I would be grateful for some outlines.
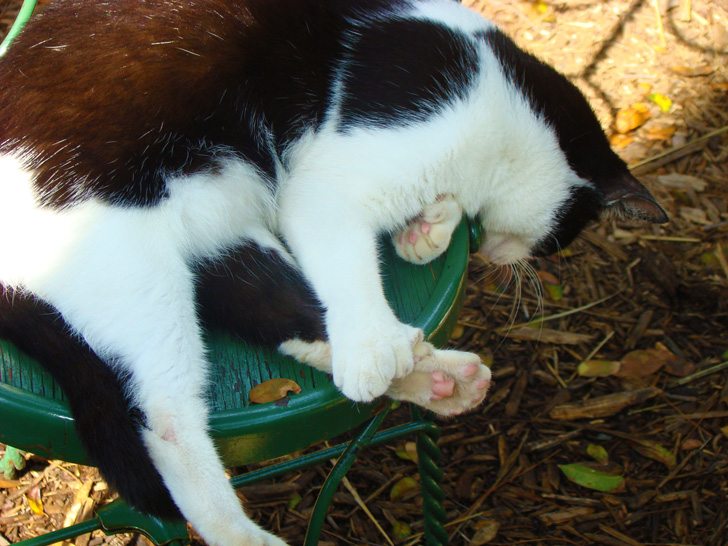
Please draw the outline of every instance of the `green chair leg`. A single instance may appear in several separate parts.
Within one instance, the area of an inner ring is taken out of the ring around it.
[[[441,452],[437,444],[440,434],[440,428],[433,422],[431,412],[424,412],[419,407],[412,406],[411,410],[415,420],[425,422],[430,425],[417,434],[418,465],[421,483],[421,493],[423,504],[423,513],[425,537],[427,546],[444,546],[448,544],[449,538],[444,526],[447,518],[443,505],[445,495],[441,487],[443,473],[438,464],[441,457]]]
[[[365,425],[355,439],[351,441],[329,474],[317,498],[308,526],[304,546],[316,546],[323,526],[323,522],[335,492],[341,482],[363,448],[370,444],[372,438],[390,411],[389,407],[375,416]]]

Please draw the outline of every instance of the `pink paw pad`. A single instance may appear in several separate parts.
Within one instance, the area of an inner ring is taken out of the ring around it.
[[[480,390],[487,389],[490,383],[490,381],[486,379],[482,379],[484,380],[480,380],[476,385],[476,388]]]
[[[462,375],[464,377],[471,377],[477,373],[479,368],[478,364],[477,364],[472,363],[467,365],[463,368]]]
[[[443,399],[443,398],[452,396],[455,388],[455,382],[446,378],[442,372],[436,371],[430,375],[433,381],[432,388],[432,396],[429,398],[434,401]]]
[[[424,234],[428,234],[431,230],[431,224],[427,222],[423,222],[420,227],[420,231]]]

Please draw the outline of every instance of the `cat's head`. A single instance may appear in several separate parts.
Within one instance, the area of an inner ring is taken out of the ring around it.
[[[510,191],[495,197],[496,205],[480,211],[486,236],[482,251],[493,263],[504,265],[532,257],[546,256],[566,247],[592,221],[609,214],[656,223],[668,222],[667,215],[646,188],[632,176],[624,162],[613,152],[597,118],[586,99],[576,87],[557,71],[516,47],[514,43],[499,31],[494,29],[484,35],[523,110],[527,110],[525,126],[519,132],[524,140],[511,144],[501,159],[513,181]],[[525,123],[514,118],[513,124]]]

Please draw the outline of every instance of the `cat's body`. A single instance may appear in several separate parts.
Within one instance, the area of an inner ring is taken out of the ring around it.
[[[664,221],[664,214],[610,149],[596,119],[580,93],[562,77],[519,50],[488,22],[453,2],[441,0],[200,0],[127,0],[100,2],[65,0],[32,22],[0,63],[0,231],[7,235],[0,246],[0,285],[4,294],[0,331],[33,352],[32,322],[36,316],[42,332],[96,367],[100,356],[116,372],[107,381],[120,406],[129,405],[141,416],[128,432],[148,449],[150,475],[158,471],[178,508],[210,543],[225,545],[282,544],[247,520],[229,487],[206,432],[205,361],[200,318],[284,349],[333,372],[335,383],[353,400],[369,400],[384,393],[433,404],[444,413],[455,413],[476,405],[484,396],[489,372],[471,355],[423,348],[421,332],[398,321],[384,299],[377,263],[377,236],[400,229],[444,198],[457,204],[442,225],[452,226],[461,213],[481,218],[486,232],[484,251],[498,264],[549,253],[568,242],[605,207],[618,207],[651,221]],[[447,234],[428,254],[399,252],[413,261],[426,261],[444,250]],[[83,340],[71,338],[49,314],[51,305]]]

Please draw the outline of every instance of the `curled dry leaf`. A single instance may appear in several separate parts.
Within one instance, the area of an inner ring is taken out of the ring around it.
[[[500,524],[497,520],[488,519],[480,522],[477,527],[477,530],[473,537],[470,541],[469,546],[481,546],[490,542],[496,537],[500,528]]]
[[[714,71],[712,67],[707,64],[704,64],[691,67],[682,65],[675,65],[670,67],[671,71],[679,75],[689,77],[693,77],[706,76],[712,74]]]
[[[410,477],[404,477],[395,483],[390,491],[390,500],[395,501],[403,497],[407,493],[418,488],[419,486],[417,482],[414,478]]]
[[[630,107],[620,111],[617,113],[615,123],[615,128],[618,132],[623,134],[633,130],[642,125],[651,117],[651,113],[648,108],[644,103],[636,103]]]
[[[593,458],[599,463],[603,465],[607,464],[609,460],[608,454],[605,448],[597,444],[590,443],[587,447],[587,454]]]
[[[620,150],[624,148],[628,145],[635,141],[633,137],[618,133],[616,133],[610,137],[610,143],[613,148]]]
[[[662,463],[668,468],[671,469],[676,465],[676,457],[674,453],[657,443],[650,440],[641,440],[637,442],[630,442],[635,450],[644,456]]]
[[[552,419],[563,420],[569,420],[585,418],[599,418],[613,415],[632,405],[644,402],[646,400],[657,395],[660,391],[658,389],[650,387],[645,389],[611,394],[597,397],[584,401],[572,404],[564,404],[555,407],[549,414]]]
[[[596,359],[592,360],[584,361],[578,365],[577,374],[583,377],[604,377],[614,375],[619,371],[622,364],[618,361],[600,360]]]
[[[41,497],[41,484],[39,484],[34,487],[26,494],[26,498],[28,502],[30,508],[32,512],[38,515],[44,515],[44,511],[43,504]]]
[[[256,403],[260,404],[280,400],[286,397],[290,391],[296,394],[301,393],[301,387],[295,381],[284,378],[274,378],[259,384],[252,388],[249,393],[249,399],[251,403]]]

